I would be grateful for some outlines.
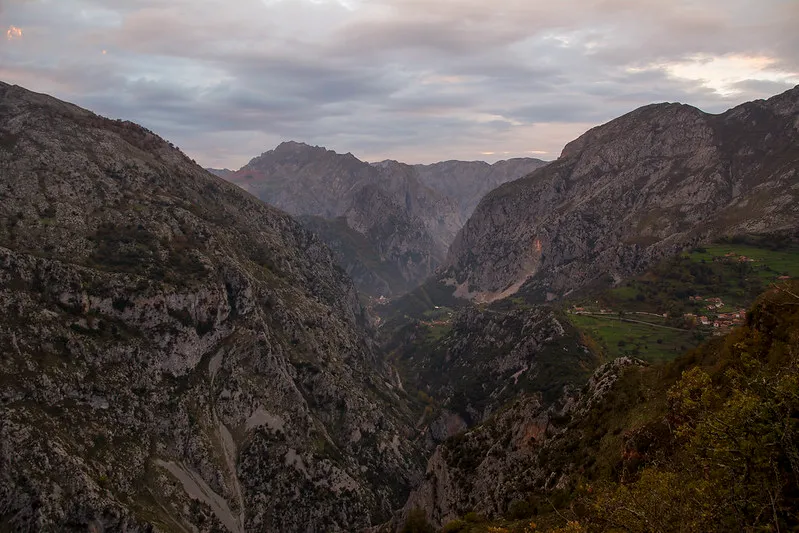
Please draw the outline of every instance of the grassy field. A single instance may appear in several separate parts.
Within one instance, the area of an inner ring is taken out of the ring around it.
[[[723,242],[705,246],[661,262],[642,275],[575,303],[588,309],[606,308],[615,314],[600,318],[571,315],[572,322],[599,345],[605,356],[610,358],[621,355],[633,355],[649,361],[669,360],[699,343],[704,335],[710,335],[710,330],[682,332],[622,321],[612,317],[619,312],[626,313],[627,317],[682,329],[686,327],[685,314],[712,317],[748,308],[769,285],[782,282],[783,277],[799,278],[799,244],[792,240],[772,240],[766,237],[749,237],[733,242]],[[716,309],[707,298],[720,298],[723,305]],[[641,315],[635,313],[667,314],[666,319]]]
[[[728,312],[751,305],[755,298],[772,284],[780,282],[782,277],[799,278],[799,244],[786,244],[775,249],[765,244],[741,243],[722,243],[703,247],[662,262],[643,275],[628,281],[618,287],[603,292],[597,299],[600,303],[611,308],[629,311],[641,311],[678,316],[684,313],[696,313],[705,314],[705,305],[691,300],[692,295],[704,298],[721,298],[725,305],[717,312]],[[741,256],[751,260],[742,261]]]
[[[639,358],[649,362],[670,361],[690,348],[699,344],[703,337],[698,333],[687,331],[677,331],[652,325],[622,321],[617,317],[610,316],[601,318],[583,315],[573,315],[569,318],[577,327],[597,343],[604,356],[608,360],[627,355]]]
[[[691,260],[701,262],[724,258],[729,254],[748,257],[755,261],[751,264],[753,268],[753,273],[762,279],[770,281],[781,276],[799,277],[799,247],[790,247],[780,250],[773,250],[768,248],[742,244],[717,244],[704,247],[694,251],[689,255]]]

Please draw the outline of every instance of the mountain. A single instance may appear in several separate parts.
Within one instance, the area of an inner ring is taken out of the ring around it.
[[[228,177],[234,173],[234,171],[226,168],[224,169],[206,168],[207,171],[215,175],[224,179],[228,178]]]
[[[773,286],[749,309],[745,324],[722,337],[717,337],[667,363],[650,365],[626,356],[600,366],[581,389],[566,391],[558,402],[547,405],[534,395],[518,398],[486,422],[448,439],[431,455],[423,482],[411,495],[402,513],[409,523],[444,525],[443,531],[547,531],[555,533],[585,533],[596,531],[725,531],[790,530],[797,527],[799,472],[796,461],[799,369],[799,285],[794,281]]]
[[[559,159],[524,178],[502,185],[484,198],[453,243],[439,280],[457,288],[456,295],[481,301],[491,301],[520,291],[539,301],[555,299],[593,284],[613,282],[641,271],[654,261],[696,243],[706,242],[727,234],[776,232],[796,228],[799,222],[799,87],[768,100],[746,103],[717,116],[683,104],[659,104],[646,106],[591,130],[566,146]]]
[[[420,456],[412,442],[413,424],[394,372],[380,361],[354,287],[319,239],[283,213],[198,167],[170,144],[135,123],[109,120],[55,99],[0,82],[0,525],[11,531],[353,531],[381,522],[402,504],[420,473]]]
[[[311,215],[330,219],[344,214],[351,204],[351,197],[363,186],[377,182],[380,174],[367,163],[361,161],[351,154],[339,154],[321,147],[289,141],[255,158],[232,175],[228,179],[264,201],[293,215]]]
[[[339,154],[321,147],[313,147],[299,142],[285,142],[251,161],[237,172],[222,176],[269,203],[305,220],[333,249],[340,264],[354,279],[359,289],[374,296],[400,294],[412,289],[433,273],[444,260],[450,245],[466,219],[482,196],[498,184],[520,177],[545,163],[535,159],[516,159],[491,165],[481,162],[447,162],[434,165],[409,165],[390,160],[370,164],[359,160],[351,154]],[[354,247],[352,231],[361,235],[367,240]]]
[[[452,201],[419,181],[413,167],[400,164],[374,166],[359,160],[351,154],[338,154],[332,151],[295,142],[285,142],[251,161],[241,169],[226,178],[270,204],[312,223],[310,227],[321,235],[336,253],[337,260],[348,273],[354,276],[361,290],[375,296],[405,292],[430,275],[446,256],[446,251],[463,223],[456,207]],[[361,246],[353,247],[344,244],[353,240],[352,231],[363,236]]]
[[[547,164],[547,162],[533,158],[514,158],[490,164],[480,161],[465,162],[452,160],[428,165],[414,165],[421,182],[433,188],[457,202],[463,220],[468,220],[481,199],[490,191],[507,182],[515,180],[525,176]]]

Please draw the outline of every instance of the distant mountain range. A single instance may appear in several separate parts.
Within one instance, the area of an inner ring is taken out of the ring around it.
[[[546,163],[537,159],[516,159],[495,163],[450,161],[431,165],[409,165],[390,160],[372,164],[360,160],[351,154],[343,154],[297,142],[285,142],[251,161],[238,171],[207,169],[238,185],[266,202],[295,216],[324,239],[334,251],[338,260],[362,291],[375,296],[399,294],[413,288],[433,273],[442,262],[452,241],[482,196],[499,184],[521,177]]]

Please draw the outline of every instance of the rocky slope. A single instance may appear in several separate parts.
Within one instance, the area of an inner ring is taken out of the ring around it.
[[[360,291],[377,297],[411,290],[419,280],[425,279],[443,259],[442,243],[436,243],[420,218],[408,216],[406,208],[400,206],[380,185],[366,185],[353,196],[352,205],[343,216],[331,221],[320,217],[298,217],[303,224],[318,235],[333,251],[338,262],[353,280]]]
[[[312,229],[320,234],[336,253],[337,259],[362,291],[376,296],[398,294],[413,288],[430,275],[443,261],[451,243],[480,198],[499,184],[521,177],[544,163],[536,159],[515,159],[494,164],[452,161],[431,165],[409,165],[389,160],[371,164],[360,161],[351,154],[342,155],[326,149],[295,142],[286,142],[254,159],[236,173],[220,175],[254,194],[263,200],[296,216],[311,217]],[[349,229],[366,237],[367,246],[349,246],[354,239]],[[336,220],[345,216],[346,227]],[[402,277],[398,280],[395,275],[397,269]]]
[[[557,403],[545,402],[537,395],[522,396],[484,423],[449,439],[437,447],[429,460],[423,482],[410,496],[403,510],[402,517],[413,509],[421,509],[433,524],[440,526],[474,511],[489,518],[505,515],[514,503],[527,501],[533,491],[546,492],[567,485],[575,474],[580,475],[564,447],[578,439],[591,415],[600,408],[619,377],[629,368],[643,364],[631,358],[621,358],[598,368],[582,390],[567,389]],[[548,461],[550,456],[559,456],[559,463]]]
[[[300,223],[316,235],[331,249],[337,262],[354,282],[360,293],[375,296],[390,295],[396,291],[410,290],[412,282],[405,279],[400,268],[405,262],[401,253],[396,257],[396,261],[381,259],[375,246],[367,237],[348,226],[347,219],[342,216],[331,221],[320,217],[303,216],[296,218]]]
[[[522,290],[540,300],[554,299],[599,281],[612,281],[642,271],[652,261],[680,250],[686,246],[727,234],[776,232],[797,227],[799,218],[799,87],[771,99],[744,104],[719,115],[710,115],[684,104],[659,104],[646,106],[590,131],[568,145],[558,160],[524,178],[501,186],[484,198],[453,244],[441,280],[458,288],[455,294],[487,302]]]
[[[246,166],[226,178],[267,202],[297,216],[312,216],[312,228],[325,238],[336,253],[337,260],[348,273],[355,275],[355,280],[361,290],[376,296],[406,291],[427,277],[445,258],[447,249],[463,223],[453,201],[419,182],[413,167],[397,164],[374,166],[359,160],[351,154],[342,155],[325,149],[295,142],[286,142],[254,159]],[[349,229],[363,235],[368,246],[354,248],[343,244],[352,240]],[[346,222],[346,227],[335,221],[342,217]],[[401,274],[399,281],[394,275],[397,270]]]
[[[525,176],[547,164],[547,162],[533,158],[515,158],[490,164],[480,161],[447,161],[426,165],[414,165],[421,182],[433,188],[457,202],[460,213],[464,221],[468,220],[481,199],[492,190],[503,184]]]
[[[485,420],[518,395],[526,393],[542,394],[543,401],[550,403],[559,398],[566,386],[584,383],[596,363],[594,356],[581,344],[578,333],[564,317],[545,306],[531,308],[506,310],[466,308],[451,314],[413,322],[396,332],[385,348],[393,356],[406,388],[412,387],[431,397],[444,413],[444,419],[454,415],[461,420],[456,426],[472,426]],[[447,434],[432,437],[437,441],[452,435]]]
[[[423,483],[412,494],[402,514],[418,525],[426,517],[436,525],[447,524],[443,531],[550,531],[554,532],[623,531],[719,531],[790,530],[797,527],[797,433],[799,334],[799,282],[788,281],[773,285],[748,311],[746,323],[722,337],[716,337],[667,363],[647,365],[633,358],[620,358],[599,368],[581,390],[568,390],[558,402],[547,407],[535,395],[519,398],[484,423],[444,442],[431,457]]]
[[[19,531],[353,531],[381,521],[402,504],[418,471],[403,403],[391,375],[376,358],[352,282],[335,265],[328,248],[289,217],[200,168],[156,135],[132,123],[108,120],[58,100],[0,82],[0,529]]]

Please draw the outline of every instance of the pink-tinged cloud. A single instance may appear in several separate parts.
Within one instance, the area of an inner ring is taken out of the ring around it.
[[[564,145],[586,129],[648,103],[677,100],[717,113],[744,101],[771,96],[799,83],[799,31],[799,0],[491,0],[83,0],[0,0],[3,20],[25,29],[25,41],[0,45],[0,79],[75,102],[104,115],[137,121],[163,134],[205,166],[236,168],[281,140],[295,139],[373,160],[392,158],[410,162],[537,155],[556,158]]]
[[[7,40],[11,40],[20,39],[23,37],[23,31],[21,28],[11,25],[6,32]]]

